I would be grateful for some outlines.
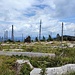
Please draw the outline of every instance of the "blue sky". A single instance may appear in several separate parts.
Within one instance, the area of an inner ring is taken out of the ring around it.
[[[74,35],[75,33],[74,34],[75,26],[75,0],[0,0],[0,36],[3,36],[4,35],[4,31],[7,30],[8,30],[9,34],[9,37],[11,37],[11,26],[14,25],[14,33],[15,37],[19,37],[23,34],[25,37],[29,35],[32,36],[38,36],[39,28],[39,24],[41,18],[42,21],[42,35],[47,36],[50,34],[54,36],[55,34],[55,37],[58,32],[61,36],[61,25],[63,21],[64,23],[64,35]]]

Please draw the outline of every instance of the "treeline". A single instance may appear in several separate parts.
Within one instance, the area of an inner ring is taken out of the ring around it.
[[[55,38],[51,38],[53,37],[50,35],[47,36],[49,37],[42,36],[40,40],[39,40],[38,36],[37,38],[36,36],[34,40],[31,39],[31,36],[28,36],[25,38],[24,39],[22,42],[27,42],[29,43],[35,41],[35,42],[42,41],[42,42],[47,41],[47,42],[55,40],[53,41],[61,41],[61,37],[62,38],[58,33]],[[63,37],[63,41],[75,41],[75,36],[71,36],[65,35]],[[21,42],[20,40],[16,41],[15,40],[13,41],[10,39],[3,41],[6,42]]]
[[[62,35],[61,37],[58,33],[55,38],[52,38],[51,34],[50,36],[49,34],[47,39],[45,36],[42,36],[42,37],[39,41],[38,37],[35,37],[35,40],[31,40],[31,37],[29,36],[24,39],[24,42],[29,42],[29,43],[33,41],[37,42],[40,41],[44,42],[45,41],[49,42],[50,41],[54,41],[52,40],[57,41],[61,41],[62,37]],[[63,41],[75,41],[75,36],[71,36],[65,35],[63,37]]]
[[[38,37],[35,37],[35,40],[31,40],[31,36],[26,37],[24,40],[24,42],[28,42],[29,43],[35,41],[35,42],[42,41],[53,41],[53,39],[50,34],[47,39],[44,35],[39,41]]]

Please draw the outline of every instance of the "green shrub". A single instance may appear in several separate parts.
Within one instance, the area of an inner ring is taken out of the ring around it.
[[[30,71],[32,70],[28,64],[24,64],[21,69],[20,71],[20,75],[30,75]]]
[[[71,73],[62,74],[65,75],[75,75],[75,72],[69,72]]]

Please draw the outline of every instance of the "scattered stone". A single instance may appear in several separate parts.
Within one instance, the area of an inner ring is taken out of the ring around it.
[[[68,47],[72,47],[71,48],[75,46],[75,44],[68,43],[68,45],[67,43]]]

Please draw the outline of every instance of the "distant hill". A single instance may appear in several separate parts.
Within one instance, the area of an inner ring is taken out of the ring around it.
[[[65,35],[63,37],[64,40],[75,41],[75,36]]]
[[[65,35],[63,35],[63,40],[66,41],[75,41],[75,36]],[[61,40],[61,36],[54,38],[54,40]]]

